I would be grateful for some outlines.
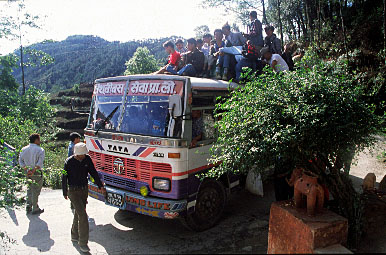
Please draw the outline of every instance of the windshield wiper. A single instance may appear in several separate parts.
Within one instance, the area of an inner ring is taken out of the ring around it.
[[[120,106],[118,105],[103,121],[103,122],[99,128],[97,130],[95,134],[96,135],[97,135],[100,129],[105,126],[106,122],[110,120]]]

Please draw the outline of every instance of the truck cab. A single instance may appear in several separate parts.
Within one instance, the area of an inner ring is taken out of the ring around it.
[[[85,132],[86,143],[91,157],[105,188],[99,189],[90,178],[89,185],[89,195],[111,206],[150,216],[168,219],[180,218],[192,229],[200,231],[212,227],[220,219],[228,194],[240,184],[237,176],[227,174],[218,179],[205,178],[201,175],[216,165],[209,163],[211,147],[216,138],[216,131],[214,125],[216,118],[214,111],[217,98],[229,95],[230,91],[239,85],[232,83],[208,79],[167,75],[133,75],[99,79],[96,79],[88,123]]]

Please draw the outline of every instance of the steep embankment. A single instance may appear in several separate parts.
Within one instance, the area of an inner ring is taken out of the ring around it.
[[[52,105],[57,109],[55,117],[56,118],[57,126],[62,129],[56,136],[58,140],[68,140],[70,132],[77,132],[83,135],[83,131],[87,124],[88,116],[88,112],[89,108],[90,108],[93,90],[93,83],[86,83],[80,85],[78,91],[72,89],[64,90],[52,95],[50,102],[51,106]],[[72,102],[74,105],[74,112],[71,108]]]

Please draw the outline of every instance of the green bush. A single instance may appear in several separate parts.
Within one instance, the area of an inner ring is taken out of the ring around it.
[[[52,147],[48,144],[42,144],[42,146],[45,150],[45,163],[44,161],[45,176],[43,185],[49,187],[56,189],[62,188],[61,187],[61,181],[62,171],[64,164],[65,161],[67,157],[67,149],[64,147],[58,147],[54,148]]]
[[[77,94],[81,93],[80,92],[80,85],[78,84],[74,84],[72,90],[73,88],[73,91]]]
[[[219,131],[219,137],[212,151],[213,163],[221,162],[220,166],[212,170],[208,175],[219,176],[228,171],[246,173],[256,165],[259,172],[273,165],[275,160],[279,155],[284,158],[290,158],[302,165],[308,170],[316,173],[327,186],[342,209],[342,214],[348,218],[350,223],[350,240],[356,239],[354,236],[358,212],[358,197],[346,173],[342,171],[344,163],[350,160],[348,155],[361,150],[374,143],[373,135],[380,131],[380,118],[373,113],[373,107],[366,104],[362,99],[362,89],[353,80],[345,65],[339,65],[322,62],[317,65],[314,56],[304,59],[308,68],[301,68],[293,72],[276,74],[266,68],[264,75],[253,79],[244,86],[232,92],[230,98],[217,106],[218,115],[222,119],[216,124]]]
[[[0,208],[5,208],[16,205],[21,205],[25,201],[24,196],[20,194],[22,187],[25,183],[24,173],[22,171],[19,167],[13,167],[12,162],[16,156],[16,153],[5,149],[0,145]]]

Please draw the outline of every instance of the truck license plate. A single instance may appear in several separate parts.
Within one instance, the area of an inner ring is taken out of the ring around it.
[[[123,196],[119,194],[111,193],[107,193],[107,203],[109,203],[109,204],[121,207],[123,204]]]

